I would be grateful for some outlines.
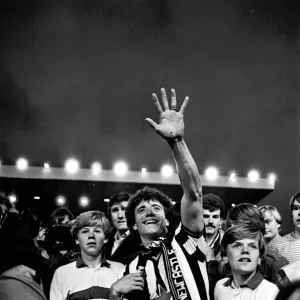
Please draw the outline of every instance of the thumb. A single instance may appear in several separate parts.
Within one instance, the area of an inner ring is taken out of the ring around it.
[[[150,118],[146,118],[145,120],[153,129],[157,130],[157,128],[158,124],[151,119]]]

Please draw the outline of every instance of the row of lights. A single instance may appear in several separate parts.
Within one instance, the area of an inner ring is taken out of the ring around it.
[[[57,196],[55,201],[58,206],[65,206],[67,202],[67,200],[65,196],[60,195],[58,196]],[[82,207],[87,207],[90,203],[90,199],[86,196],[81,196],[79,199],[79,205]],[[16,203],[17,201],[17,196],[14,194],[12,194],[8,196],[8,197],[11,203]],[[107,203],[111,202],[109,198],[105,198],[103,201]],[[40,196],[34,196],[35,201],[40,199]],[[176,202],[174,201],[171,202],[175,205]]]
[[[80,167],[79,161],[74,158],[69,158],[71,159],[66,160],[64,167],[67,172],[71,174],[75,174],[79,171]],[[113,170],[117,176],[122,176],[126,174],[129,168],[127,164],[123,161],[118,161],[113,165]],[[209,180],[216,180],[219,176],[219,170],[213,166],[209,166],[205,171],[204,176]],[[161,173],[163,177],[171,177],[174,173],[174,168],[170,165],[167,164],[162,166]],[[260,174],[258,170],[253,169],[248,172],[247,177],[249,181],[255,183],[260,179]],[[21,171],[25,171],[28,167],[28,162],[25,158],[21,158],[16,161],[16,167]],[[94,162],[91,166],[91,171],[93,175],[98,175],[101,173],[102,167],[99,162]],[[274,183],[277,179],[276,173],[268,173],[267,177],[269,181]],[[232,181],[236,180],[237,174],[234,170],[229,173],[229,179]],[[45,162],[43,168],[50,171],[51,167],[49,162]],[[144,167],[140,170],[142,174],[146,175],[148,170]]]

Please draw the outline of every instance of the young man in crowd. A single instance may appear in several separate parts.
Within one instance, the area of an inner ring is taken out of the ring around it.
[[[294,230],[290,233],[275,241],[270,246],[270,248],[276,251],[285,257],[286,257],[289,262],[292,263],[300,260],[300,192],[292,197],[290,201],[290,209],[292,221],[294,226]]]
[[[225,227],[228,228],[234,225],[238,225],[236,226],[247,224],[259,228],[260,232],[264,235],[265,231],[265,225],[263,216],[261,212],[257,207],[252,204],[248,203],[242,203],[229,209],[226,220]],[[260,270],[265,279],[269,280],[271,282],[279,284],[278,279],[278,270],[284,266],[288,264],[288,260],[277,252],[267,248],[266,254],[264,258],[262,258],[262,262],[260,266]],[[221,270],[221,278],[230,274],[230,272],[225,263],[224,268],[220,268]]]
[[[128,274],[111,286],[111,300],[124,298],[140,300],[145,299],[167,299],[176,300],[180,299],[203,300],[209,299],[208,291],[209,287],[206,266],[205,256],[197,246],[204,243],[204,226],[202,202],[202,191],[200,178],[197,167],[184,141],[184,130],[183,113],[189,99],[187,96],[178,112],[177,107],[175,90],[171,90],[171,103],[170,108],[165,90],[161,89],[163,108],[160,104],[156,94],[152,95],[159,118],[158,124],[150,119],[145,119],[153,129],[169,144],[177,164],[178,174],[184,194],[181,201],[181,226],[175,230],[173,202],[165,195],[156,189],[146,187],[139,191],[130,198],[126,211],[128,225],[131,230],[137,230],[144,246],[140,255],[125,268]],[[134,274],[139,270],[144,280],[144,287],[141,292],[128,294],[129,290],[127,283],[135,281]]]
[[[221,253],[221,240],[223,236],[224,232],[222,229],[222,225],[223,219],[225,215],[225,206],[223,200],[219,196],[212,194],[207,194],[203,196],[203,215],[205,226],[205,230],[206,242],[208,246],[212,249],[214,259],[220,262],[221,258],[220,251]]]
[[[265,205],[260,207],[259,208],[259,209],[262,213],[264,218],[265,226],[265,232],[264,237],[267,244],[269,246],[276,242],[276,241],[282,237],[278,234],[281,228],[282,221],[281,216],[277,209],[274,206],[270,205]]]
[[[71,232],[77,243],[80,247],[81,255],[77,260],[66,265],[60,267],[56,270],[51,284],[50,295],[50,300],[93,299],[109,299],[110,286],[118,279],[124,265],[119,263],[105,260],[103,253],[103,247],[107,240],[110,230],[109,221],[101,211],[89,211],[79,215],[76,219],[72,226]]]
[[[215,290],[215,300],[274,300],[279,291],[276,285],[264,279],[258,270],[260,264],[265,251],[265,244],[263,236],[258,227],[249,224],[247,225],[234,225],[227,230],[224,235],[221,243],[224,256],[227,257],[231,270],[232,275],[228,278],[224,278],[217,282]]]
[[[120,192],[113,195],[110,199],[108,207],[108,217],[113,227],[112,231],[105,246],[105,252],[106,258],[115,261],[126,264],[133,260],[139,253],[141,241],[139,235],[134,231],[130,232],[127,223],[125,212],[131,194],[124,192]]]

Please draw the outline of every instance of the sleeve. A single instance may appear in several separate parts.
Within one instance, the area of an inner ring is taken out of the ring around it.
[[[64,298],[61,284],[63,281],[61,277],[58,268],[58,270],[55,271],[51,284],[50,291],[50,300],[65,300]]]

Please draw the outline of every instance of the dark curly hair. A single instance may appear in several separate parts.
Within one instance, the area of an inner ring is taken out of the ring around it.
[[[223,219],[225,216],[225,205],[222,199],[218,196],[214,194],[210,193],[211,194],[205,194],[203,197],[203,209],[209,210],[211,212],[215,211],[219,209],[220,211],[220,217]]]
[[[166,218],[169,221],[168,234],[172,234],[175,232],[176,226],[175,213],[174,206],[171,199],[162,192],[154,188],[146,186],[143,189],[139,190],[134,194],[130,197],[128,205],[126,209],[126,215],[128,227],[132,231],[135,224],[135,208],[143,201],[157,200],[163,207],[165,212]]]

